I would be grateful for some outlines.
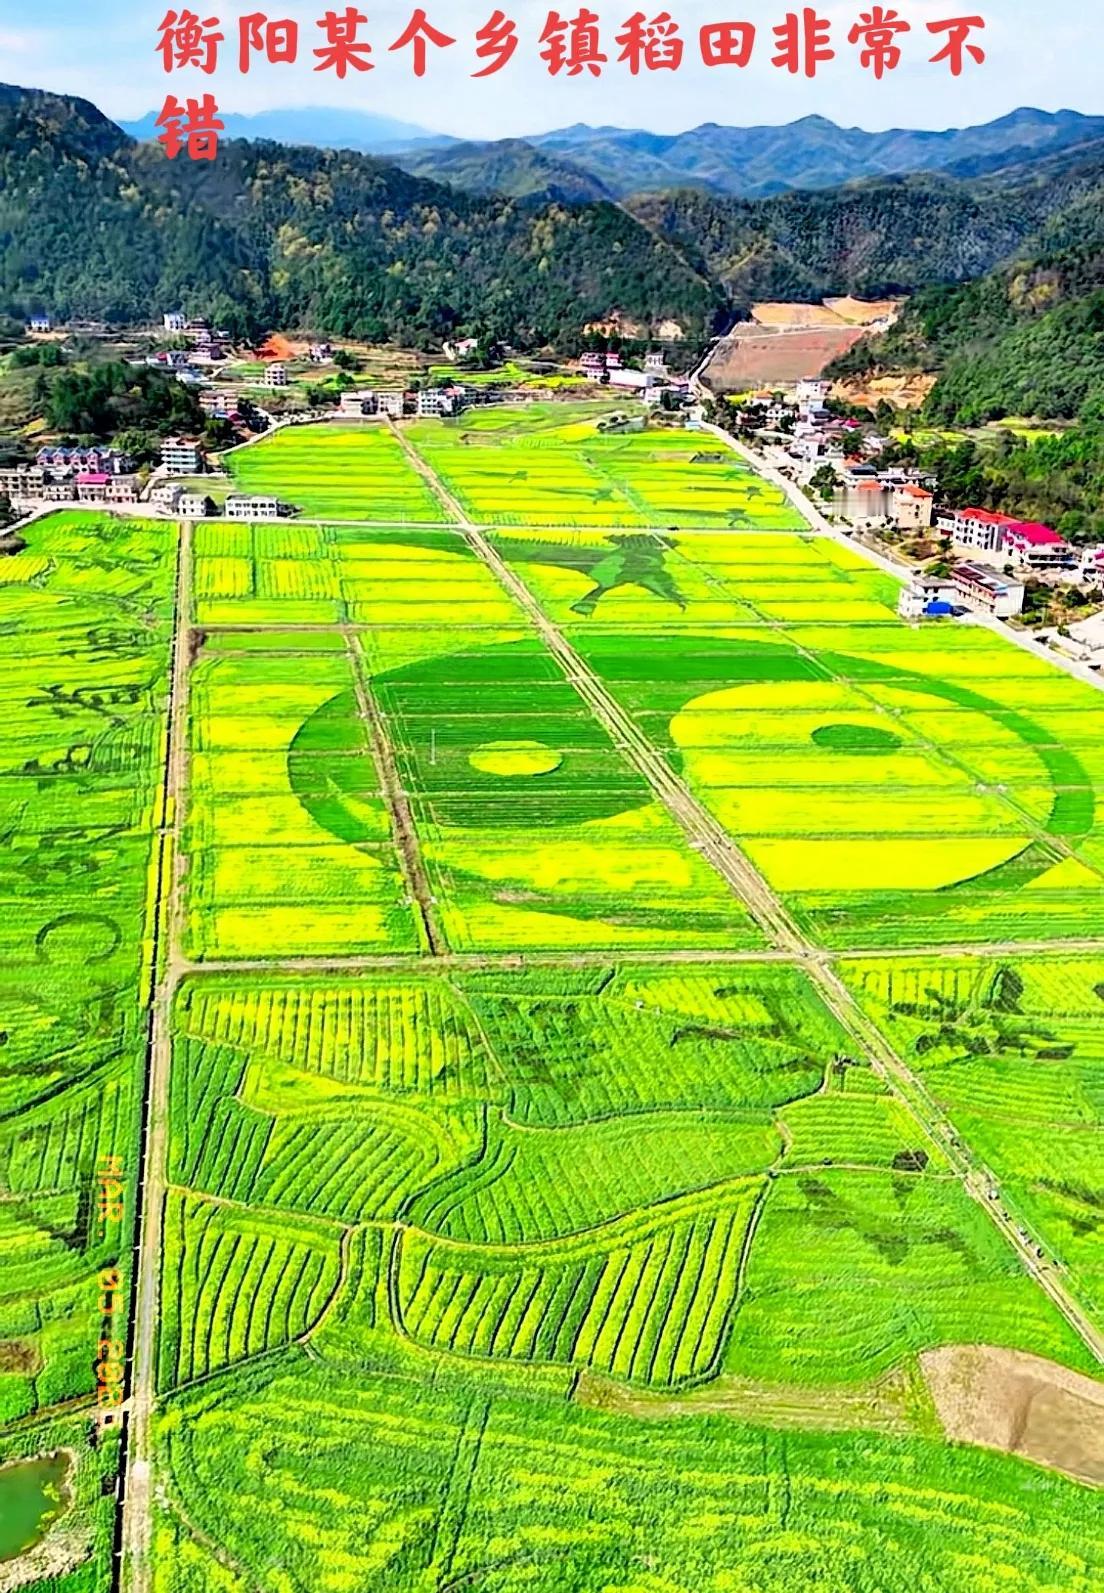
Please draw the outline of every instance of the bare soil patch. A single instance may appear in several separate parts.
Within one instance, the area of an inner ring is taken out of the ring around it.
[[[37,1347],[31,1343],[15,1340],[0,1342],[0,1373],[14,1373],[26,1376],[32,1375],[41,1370],[43,1363],[41,1355]]]
[[[792,329],[827,327],[839,327],[845,318],[838,314],[829,304],[809,304],[771,301],[753,304],[751,308],[752,320],[762,326]]]
[[[900,309],[903,301],[889,298],[870,301],[861,300],[850,296],[826,298],[823,304],[841,319],[852,324],[868,326],[880,321],[894,317]]]
[[[706,383],[716,392],[739,392],[775,383],[793,383],[802,379],[818,377],[829,363],[855,345],[864,335],[863,328],[839,323],[833,327],[822,327],[800,330],[772,330],[762,327],[739,329],[718,342],[714,355],[703,375]]]
[[[1104,1487],[1104,1383],[1029,1354],[986,1346],[949,1346],[925,1352],[919,1359],[937,1411],[948,1437],[1026,1458],[1088,1483]]]

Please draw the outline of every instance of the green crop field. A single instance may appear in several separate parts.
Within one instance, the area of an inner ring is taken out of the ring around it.
[[[167,692],[176,539],[173,529],[87,514],[60,514],[27,528],[22,549],[0,557],[0,1308],[0,1466],[21,1456],[62,1449],[69,1456],[65,1485],[77,1505],[78,1525],[67,1530],[89,1569],[82,1587],[106,1586],[113,1529],[112,1474],[118,1460],[117,1431],[106,1430],[97,1449],[88,1447],[89,1412],[96,1410],[98,1343],[117,1337],[111,1306],[127,1307],[131,1287],[130,1240],[139,1180],[139,1120],[160,851],[154,839],[163,817],[164,705]],[[118,1274],[118,1284],[105,1292],[103,1274]]]
[[[1099,693],[978,627],[908,628],[894,618],[895,585],[848,548],[803,536],[688,533],[552,542],[506,531],[495,535],[499,550],[593,669],[747,854],[808,933],[825,944],[843,947],[1061,938],[1104,931],[1104,835],[1095,795],[1104,771],[1098,740],[1104,717]]]
[[[1091,1309],[1104,1316],[1104,1255],[1099,1244],[1101,1210],[1104,1206],[1104,1125],[1101,1110],[1104,1086],[1104,955],[1092,956],[925,961],[921,958],[847,963],[845,976],[866,1008],[912,1064],[992,1175],[993,1199],[1026,1226],[1047,1264],[1068,1271]]]
[[[610,400],[478,409],[451,422],[289,428],[229,458],[239,484],[300,506],[304,516],[261,524],[144,525],[108,516],[55,514],[0,542],[0,952],[0,1586],[80,1593],[1091,1593],[1103,1584],[1104,1137],[1104,705],[1099,692],[980,624],[903,624],[896,583],[843,541],[816,534],[715,435],[638,421],[638,408]],[[5,1558],[5,1488],[23,1488],[22,1459],[52,1468],[37,1527]],[[123,1380],[126,1444],[97,1403],[103,1379]]]
[[[331,520],[434,522],[449,518],[425,483],[408,462],[396,438],[381,425],[329,424],[285,428],[261,441],[230,453],[226,459],[240,491],[273,494],[311,516]]]
[[[411,441],[474,520],[494,526],[690,526],[796,528],[802,523],[777,488],[765,482],[708,434],[614,429],[613,416],[640,413],[633,404],[531,403],[520,409],[485,408],[444,422],[419,422],[406,429]]]

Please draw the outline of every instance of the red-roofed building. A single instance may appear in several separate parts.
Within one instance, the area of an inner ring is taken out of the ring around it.
[[[83,503],[134,503],[138,498],[136,479],[132,476],[124,476],[98,472],[85,472],[76,476],[76,498]]]
[[[1052,528],[1038,522],[1018,522],[1005,529],[1001,545],[1010,562],[1034,569],[1053,568],[1070,568],[1077,557],[1063,538]]]
[[[920,486],[909,483],[899,487],[894,491],[892,511],[896,524],[903,529],[928,529],[932,523],[934,504],[933,494]]]
[[[937,523],[940,529],[951,533],[955,542],[962,546],[990,552],[1000,551],[1005,530],[1020,523],[1013,517],[973,507],[958,510],[946,510],[938,512]]]

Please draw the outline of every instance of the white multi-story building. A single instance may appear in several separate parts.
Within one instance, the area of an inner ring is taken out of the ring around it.
[[[259,495],[233,494],[227,497],[225,508],[226,517],[231,520],[246,521],[274,520],[279,518],[280,510],[280,500],[274,496]]]
[[[206,494],[195,491],[181,491],[176,510],[182,518],[191,519],[203,519],[210,515],[212,510],[212,504],[210,499]]]
[[[174,475],[192,475],[202,473],[206,466],[206,458],[203,446],[199,439],[178,437],[165,439],[161,446],[161,464],[168,473]]]
[[[418,417],[438,417],[452,415],[455,409],[455,402],[453,396],[442,389],[423,389],[416,396]]]
[[[49,316],[41,314],[32,316],[28,323],[28,330],[32,333],[39,334],[51,332],[51,321]]]
[[[264,383],[267,388],[285,388],[288,384],[288,374],[286,366],[281,362],[276,362],[267,366],[264,375]]]
[[[150,486],[148,500],[151,505],[161,511],[171,513],[176,511],[184,490],[180,485],[170,482],[159,481]]]
[[[186,331],[188,324],[187,318],[183,312],[179,311],[167,312],[163,315],[163,326],[165,331],[175,335],[182,334]]]
[[[814,379],[801,379],[796,383],[795,399],[798,404],[818,403],[825,404],[831,390],[831,384],[828,380]]]
[[[1080,576],[1082,580],[1093,582],[1104,582],[1104,544],[1084,548],[1080,550]]]
[[[1025,589],[1022,583],[1001,575],[986,565],[966,562],[958,565],[953,569],[951,577],[956,594],[968,607],[1004,618],[1022,613]]]
[[[393,417],[401,417],[405,413],[406,403],[406,393],[402,390],[381,390],[376,393],[378,411],[382,414]]]
[[[348,391],[341,394],[339,402],[339,415],[348,418],[360,418],[374,415],[377,410],[377,396],[374,390],[363,390],[361,391]]]
[[[950,533],[957,544],[980,551],[995,552],[1000,549],[1005,530],[1018,524],[1014,517],[977,508],[971,507],[958,510],[940,510],[937,516],[938,529]]]

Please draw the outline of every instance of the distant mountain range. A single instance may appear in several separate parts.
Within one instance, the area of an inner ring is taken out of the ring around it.
[[[417,125],[383,116],[331,107],[307,107],[265,111],[249,115],[220,112],[227,138],[269,139],[287,144],[337,149],[344,148],[366,152],[377,152],[400,147],[407,149],[425,143],[449,144],[455,141],[444,135],[433,134]],[[119,123],[125,133],[140,141],[157,137],[156,112],[152,111],[138,121]]]
[[[689,188],[712,194],[744,198],[765,197],[795,189],[827,189],[856,179],[941,170],[960,177],[977,176],[1104,136],[1104,117],[1021,108],[985,125],[944,131],[897,129],[879,132],[843,127],[816,115],[780,126],[734,127],[708,123],[675,135],[582,124],[534,136],[486,142],[457,139],[385,117],[352,111],[319,108],[269,111],[252,116],[225,116],[227,136],[274,139],[280,142],[385,154],[410,172],[477,193],[495,192],[525,200],[582,202]],[[154,113],[123,127],[138,140],[154,136]]]

